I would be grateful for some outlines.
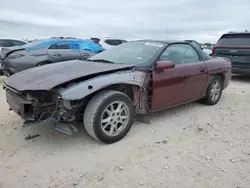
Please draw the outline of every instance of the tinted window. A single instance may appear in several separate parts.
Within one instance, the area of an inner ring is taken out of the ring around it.
[[[27,43],[20,41],[16,40],[2,39],[0,41],[0,47],[5,47],[20,46],[24,45]]]
[[[70,49],[79,49],[79,45],[77,44],[71,44],[69,45]]]
[[[70,49],[70,45],[68,44],[59,44],[57,45],[58,49]]]
[[[176,65],[188,63],[192,63],[197,62],[199,61],[199,57],[196,51],[190,45],[186,44],[175,44],[168,46],[165,51],[161,54],[160,59],[162,61],[171,61]]]
[[[70,48],[69,44],[53,44],[48,48],[51,49],[70,49]]]
[[[47,49],[58,49],[58,48],[57,44],[53,44]]]
[[[15,40],[11,40],[13,46],[21,46],[26,44],[26,43],[21,41]]]
[[[79,49],[79,45],[77,44],[60,43],[58,44],[53,44],[47,49]]]
[[[105,40],[105,44],[106,43],[110,45],[115,46],[122,44],[124,42],[121,40],[112,39],[109,39]]]
[[[11,40],[3,39],[1,39],[0,42],[0,47],[9,47],[13,46]]]
[[[250,34],[229,34],[227,35],[223,35],[219,40],[216,45],[217,46],[250,46]]]

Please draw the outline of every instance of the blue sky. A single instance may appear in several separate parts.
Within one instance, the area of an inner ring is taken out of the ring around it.
[[[138,39],[142,38],[165,39],[167,34],[167,38],[172,39],[194,39],[203,42],[207,41],[212,42],[216,42],[222,33],[233,30],[237,31],[250,30],[250,18],[249,14],[250,6],[250,0],[244,0],[237,1],[229,0],[177,0],[173,1],[159,0],[76,0],[17,0],[13,1],[7,0],[1,0],[0,13],[0,37],[28,38],[32,39],[37,38],[44,38],[54,36],[72,36],[84,38],[89,37],[115,37],[127,39]]]

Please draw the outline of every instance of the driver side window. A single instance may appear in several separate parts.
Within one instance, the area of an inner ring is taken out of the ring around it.
[[[161,54],[160,59],[160,61],[170,61],[174,63],[175,65],[179,65],[183,64],[199,62],[199,57],[196,51],[188,44],[173,44],[169,46],[165,49],[165,51]]]
[[[69,42],[59,42],[61,43],[53,44],[47,49],[56,50],[77,50],[79,49],[79,45],[75,43]]]

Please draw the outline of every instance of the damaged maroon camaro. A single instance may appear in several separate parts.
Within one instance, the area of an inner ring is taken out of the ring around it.
[[[11,109],[23,118],[26,122],[39,123],[47,123],[52,124],[62,131],[70,133],[76,130],[72,123],[78,121],[83,123],[88,134],[94,138],[105,143],[113,143],[118,141],[126,135],[132,126],[135,114],[146,114],[189,102],[199,100],[209,105],[215,105],[219,100],[223,91],[229,84],[231,77],[231,63],[228,59],[208,57],[204,52],[187,42],[175,41],[161,41],[144,40],[125,43],[105,51],[90,58],[86,61],[76,60],[37,67],[20,72],[8,78],[3,85],[6,92],[6,99]]]

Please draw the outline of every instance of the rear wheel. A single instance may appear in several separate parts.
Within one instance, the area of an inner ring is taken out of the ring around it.
[[[219,76],[215,76],[207,89],[205,98],[203,100],[204,103],[209,105],[213,105],[217,104],[221,97],[223,86],[223,81],[221,77]]]
[[[133,122],[134,116],[134,111],[131,99],[125,94],[118,91],[110,90],[106,90],[99,93],[91,99],[86,108],[84,114],[84,120],[83,118],[85,128],[88,134],[97,140],[101,141],[105,143],[112,143],[116,142],[120,140],[127,134],[131,127]]]

